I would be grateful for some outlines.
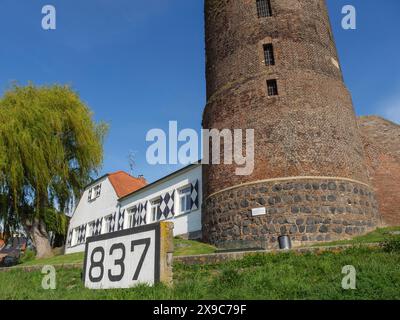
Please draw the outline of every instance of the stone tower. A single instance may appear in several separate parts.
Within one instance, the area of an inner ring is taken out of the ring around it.
[[[375,197],[369,183],[363,149],[350,94],[344,83],[326,6],[324,0],[205,0],[207,104],[203,116],[203,128],[208,129],[255,129],[255,167],[253,173],[247,176],[235,175],[236,165],[203,165],[203,172],[203,232],[205,241],[227,248],[249,247],[276,247],[279,235],[290,235],[295,244],[303,242],[329,241],[367,232],[378,224],[379,218]],[[256,208],[265,208],[265,214],[255,216],[251,211]]]

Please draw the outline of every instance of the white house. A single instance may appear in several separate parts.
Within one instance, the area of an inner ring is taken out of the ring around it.
[[[103,176],[87,186],[75,210],[70,222],[65,252],[66,254],[84,251],[87,237],[121,230],[164,220],[172,221],[174,225],[174,235],[194,239],[201,237],[201,198],[202,173],[201,164],[193,164],[149,184],[142,178],[135,178],[121,171]]]

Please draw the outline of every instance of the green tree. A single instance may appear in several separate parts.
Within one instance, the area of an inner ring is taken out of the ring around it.
[[[51,248],[48,239],[49,221],[58,221],[59,231],[65,230],[62,219],[54,220],[54,210],[62,214],[68,208],[71,198],[79,196],[83,188],[97,172],[102,163],[103,155],[103,140],[107,130],[107,125],[103,123],[95,123],[89,108],[70,87],[57,85],[39,87],[31,84],[27,86],[15,85],[0,98],[0,218],[7,231],[23,226],[36,246],[38,258],[51,255]]]

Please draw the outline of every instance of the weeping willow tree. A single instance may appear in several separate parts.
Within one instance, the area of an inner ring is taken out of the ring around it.
[[[38,258],[51,255],[51,248],[48,239],[48,229],[61,224],[63,220],[54,216],[54,210],[60,213],[66,212],[71,198],[77,197],[101,165],[103,157],[103,139],[107,131],[106,124],[93,122],[91,111],[71,88],[59,85],[38,87],[31,84],[27,86],[15,85],[0,98],[0,217],[6,230],[12,230],[22,225],[36,246]],[[65,230],[62,225],[59,230]]]

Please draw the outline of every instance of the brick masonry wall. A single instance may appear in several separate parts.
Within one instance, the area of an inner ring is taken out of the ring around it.
[[[328,241],[341,239],[363,234],[374,229],[380,222],[377,202],[371,189],[366,185],[354,182],[334,179],[311,179],[304,179],[261,182],[220,192],[205,201],[204,206],[207,214],[203,216],[203,227],[209,231],[203,233],[206,241],[224,248],[262,248],[269,249],[278,247],[277,238],[281,235],[290,235],[292,241],[295,246],[310,242]],[[252,217],[252,208],[266,208],[266,215]]]
[[[361,135],[362,133],[363,142],[367,157],[368,169],[377,198],[379,205],[379,210],[385,225],[400,226],[400,210],[399,206],[400,200],[400,126],[392,122],[376,116],[369,116],[367,117],[361,117],[358,119]]]
[[[264,179],[291,176],[335,176],[349,178],[368,183],[363,150],[350,95],[344,84],[330,27],[330,23],[324,2],[320,0],[301,1],[289,0],[271,0],[274,17],[258,18],[255,0],[206,0],[205,5],[206,15],[207,91],[208,101],[203,114],[203,128],[230,129],[255,129],[255,169],[252,175],[244,177],[235,175],[236,166],[222,165],[204,166],[204,191],[206,195],[236,184]],[[266,66],[263,54],[263,44],[271,42],[274,46],[276,66]],[[279,95],[275,97],[267,97],[266,79],[277,79]]]
[[[225,234],[231,223],[236,222],[238,229],[248,217],[242,208],[226,209],[228,205],[235,206],[233,200],[227,199],[226,207],[220,207],[224,218],[207,201],[217,205],[216,196],[208,197],[227,188],[260,180],[290,177],[313,176],[342,177],[370,184],[364,150],[349,92],[344,84],[326,6],[324,0],[271,0],[273,17],[257,18],[256,0],[205,0],[206,29],[207,81],[207,103],[203,115],[203,127],[207,129],[255,129],[255,170],[250,176],[236,176],[236,165],[203,165],[203,194],[207,203],[204,208],[203,234],[211,243],[222,242],[229,238],[231,242],[248,238],[256,239],[260,236],[262,228],[253,228],[235,232],[229,236]],[[266,67],[263,52],[263,44],[273,43],[276,65]],[[277,79],[279,96],[268,97],[266,83],[267,79]],[[326,237],[325,232],[296,235],[296,240],[312,241]],[[358,224],[376,225],[371,215],[359,216]],[[340,208],[347,198],[336,194],[336,200],[331,203],[331,207]],[[281,207],[282,220],[291,216],[291,206]],[[348,236],[345,232],[335,234],[328,231],[329,236],[337,238]],[[266,233],[277,236],[281,231],[281,226]],[[324,201],[315,200],[315,208],[324,208]],[[356,227],[356,233],[365,231],[365,225]],[[354,216],[342,215],[342,220],[350,219],[350,224]],[[311,215],[323,218],[320,213],[312,211]],[[252,187],[245,187],[244,193],[251,193]],[[294,227],[294,223],[281,223],[287,227]],[[228,224],[219,219],[233,219]],[[269,225],[268,221],[261,219],[261,224]],[[313,190],[307,190],[308,194],[313,196]]]

